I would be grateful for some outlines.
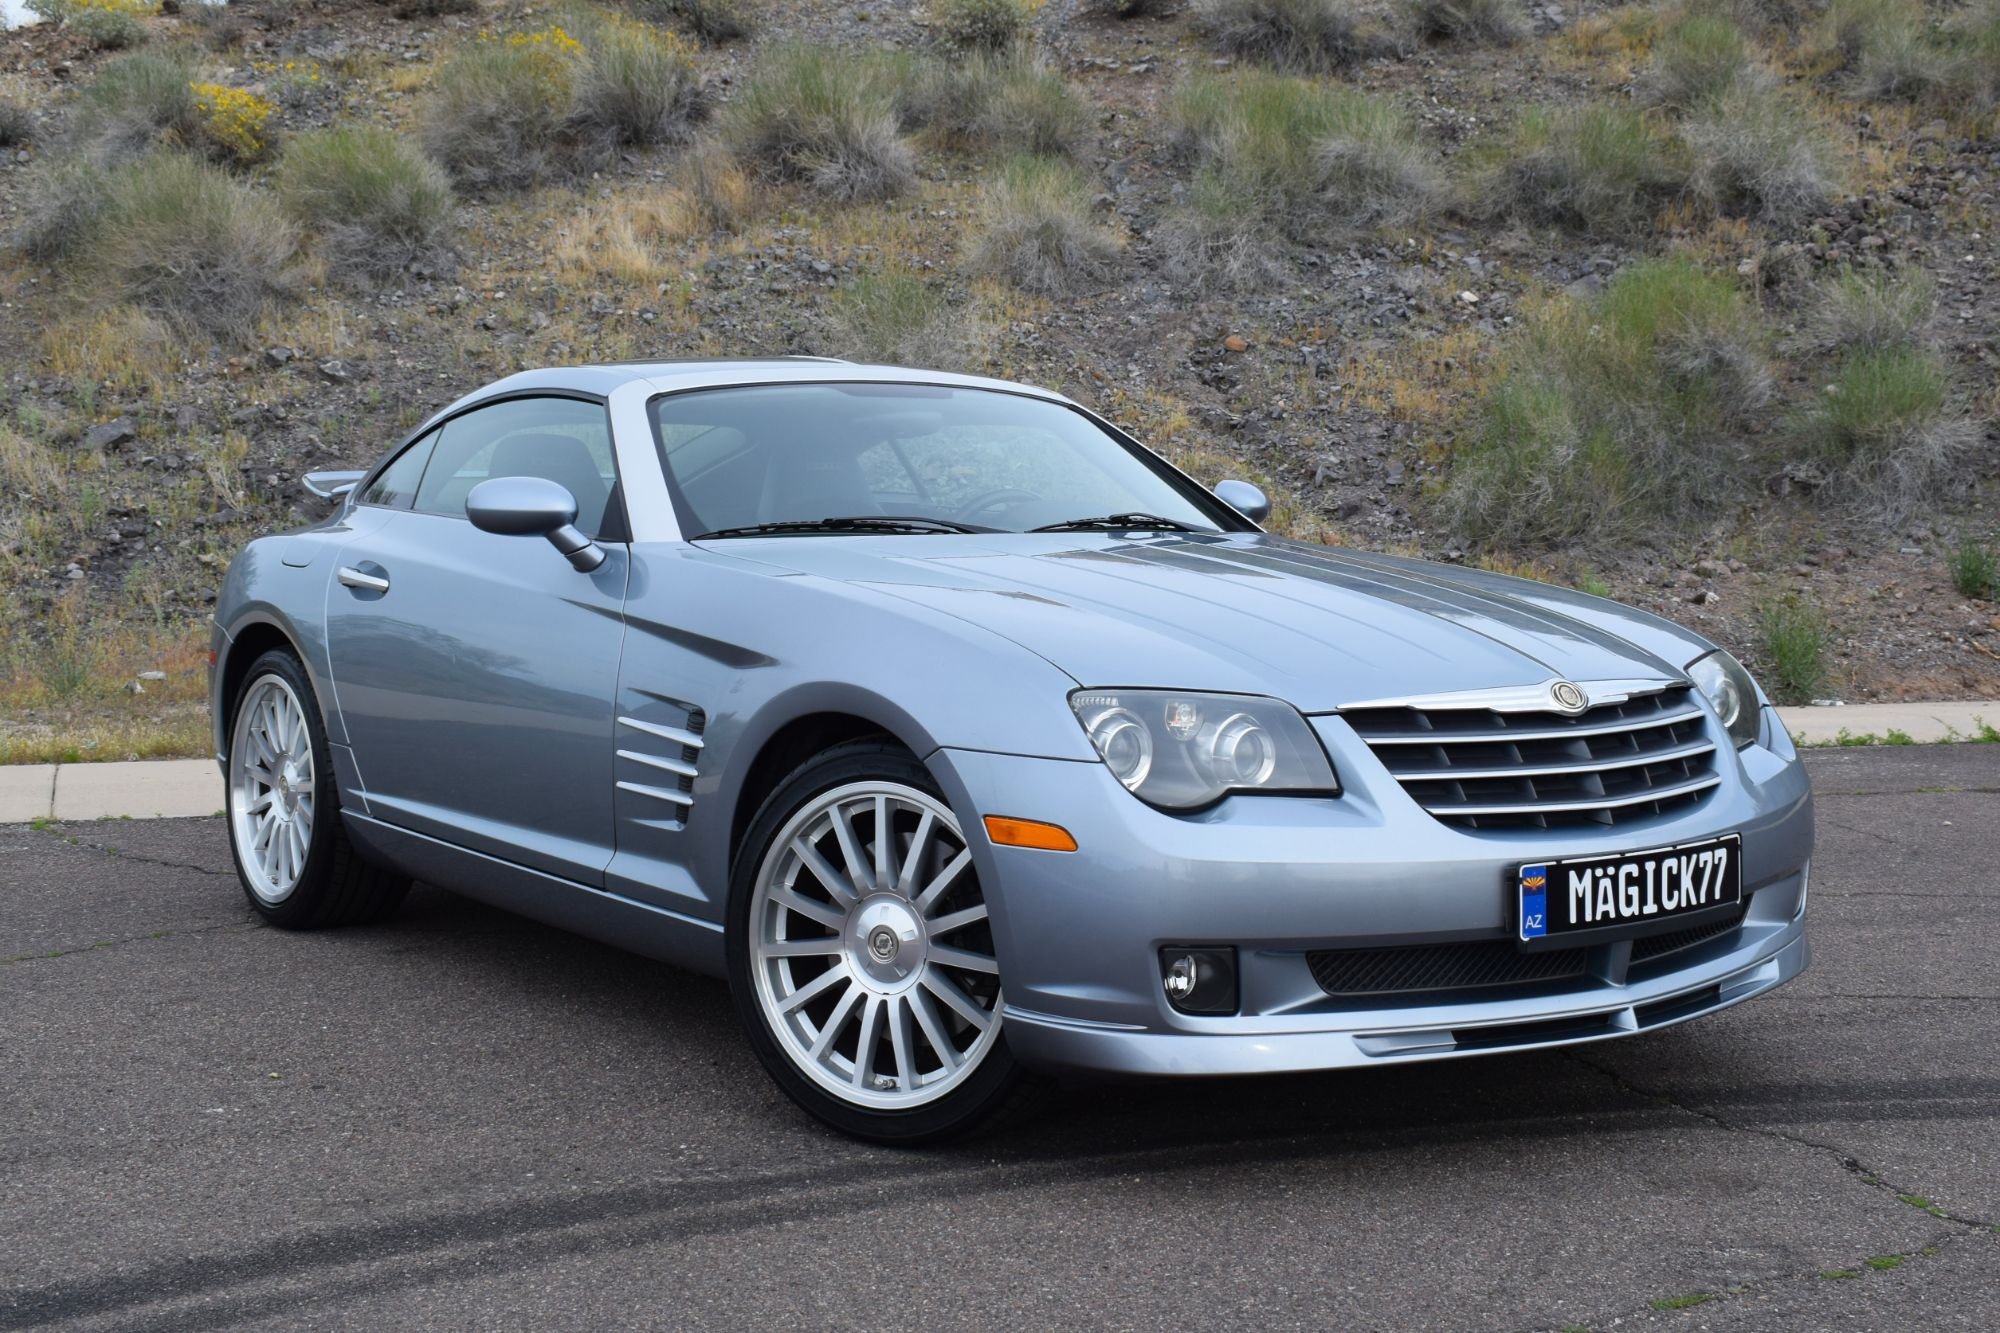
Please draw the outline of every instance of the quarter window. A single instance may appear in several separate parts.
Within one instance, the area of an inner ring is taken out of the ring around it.
[[[503,476],[539,476],[564,486],[577,501],[577,528],[599,539],[622,527],[613,511],[616,473],[606,413],[602,405],[561,398],[510,399],[464,413],[447,423],[414,501],[416,511],[464,517],[466,495],[482,481]]]
[[[440,432],[433,430],[411,445],[376,476],[359,500],[362,504],[404,509],[410,507]]]

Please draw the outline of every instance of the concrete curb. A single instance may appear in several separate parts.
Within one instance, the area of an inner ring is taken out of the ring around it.
[[[39,819],[72,820],[213,816],[224,808],[224,784],[213,759],[90,764],[0,766],[0,823],[24,823]],[[2000,726],[2000,701],[1783,708],[1778,711],[1788,730],[1800,745],[1932,743],[1994,739]]]
[[[111,818],[165,818],[215,815],[224,807],[224,783],[213,759],[84,764],[0,766],[0,823],[21,823],[39,819],[84,820]]]

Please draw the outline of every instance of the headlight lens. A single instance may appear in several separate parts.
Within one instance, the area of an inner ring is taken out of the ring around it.
[[[1725,727],[1739,749],[1752,743],[1759,737],[1761,722],[1759,696],[1751,677],[1732,655],[1722,650],[1717,650],[1693,662],[1687,669],[1689,677],[1714,707]]]
[[[1303,717],[1288,703],[1265,697],[1178,691],[1138,690],[1079,690],[1070,696],[1070,704],[1108,769],[1132,792],[1153,805],[1174,811],[1205,807],[1231,792],[1339,793],[1339,783],[1322,746]]]

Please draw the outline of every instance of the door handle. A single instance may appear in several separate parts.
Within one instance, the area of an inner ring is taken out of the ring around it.
[[[350,588],[377,593],[386,593],[390,587],[390,580],[385,576],[372,575],[350,566],[343,566],[338,567],[337,576],[340,583]]]

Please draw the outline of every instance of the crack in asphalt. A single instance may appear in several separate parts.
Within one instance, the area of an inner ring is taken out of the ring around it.
[[[131,862],[189,871],[207,876],[234,879],[234,871],[218,870],[197,864],[173,861],[131,852],[106,844],[86,841],[82,838],[60,833],[54,827],[48,830],[69,845]]]
[[[1989,1236],[2000,1229],[1991,1221],[1954,1214],[1919,1193],[1900,1188],[1838,1146],[1775,1128],[1737,1123],[1715,1112],[1682,1102],[1671,1094],[1636,1085],[1622,1073],[1572,1050],[1562,1053],[1573,1063],[1598,1074],[1620,1091],[1703,1121],[1725,1132],[1745,1134],[1791,1145],[1835,1160],[1844,1171],[1864,1185],[1959,1229],[1942,1233],[1934,1248],[1971,1236]],[[1820,1269],[1787,1271],[1761,1275],[1714,1292],[1716,1300],[1733,1299],[1772,1282],[1819,1275]],[[1660,1311],[1650,1303],[1610,1316],[1611,1323]]]
[[[1809,1267],[1804,1269],[1776,1270],[1759,1274],[1731,1285],[1701,1292],[1708,1297],[1701,1305],[1735,1300],[1768,1287],[1798,1281],[1829,1280],[1827,1268]],[[1925,1245],[1915,1250],[1886,1252],[1908,1262],[1922,1263],[1937,1258],[1949,1247],[1976,1242],[1979,1232],[1959,1230],[1941,1232]],[[1677,1311],[1665,1310],[1653,1302],[1661,1298],[1655,1299],[1591,1321],[1606,1327],[1615,1327],[1627,1321]],[[1843,1280],[1863,1280],[1901,1269],[1876,1270],[1864,1260],[1862,1267]],[[1549,1329],[1572,1326],[1543,1324],[1524,1329],[1521,1333],[1548,1333]]]
[[[200,935],[222,931],[253,931],[267,928],[260,922],[221,922],[208,925],[166,929],[114,938],[47,952],[18,955],[0,958],[0,965],[10,965],[50,960],[122,947],[130,944],[156,941],[178,936]]]

